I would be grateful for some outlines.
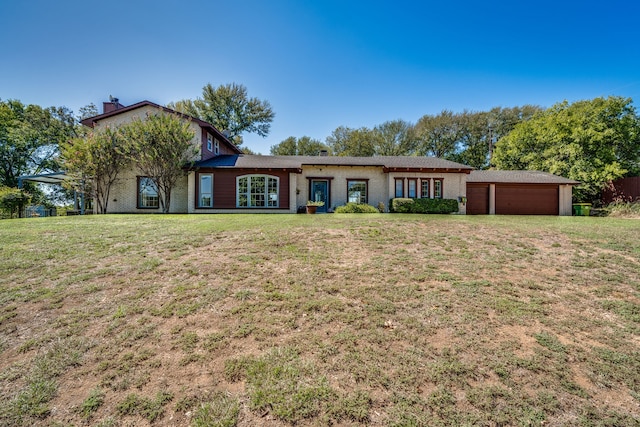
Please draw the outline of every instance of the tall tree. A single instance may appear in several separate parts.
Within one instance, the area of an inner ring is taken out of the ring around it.
[[[0,101],[0,184],[9,187],[18,187],[18,176],[54,170],[58,168],[56,161],[59,143],[76,135],[75,120],[71,111],[64,107],[50,107],[45,109],[36,105],[23,105],[20,101],[14,100]]]
[[[575,193],[577,199],[583,201],[592,201],[598,198],[602,189],[610,181],[627,175],[640,173],[640,120],[630,98],[613,97],[580,101],[570,104],[566,101],[557,104],[527,121],[518,124],[513,131],[499,141],[494,152],[494,162],[499,169],[529,169],[546,171],[582,182]]]
[[[436,116],[426,115],[419,119],[415,126],[415,132],[418,143],[418,154],[426,156],[430,156],[442,158],[446,158],[456,153],[462,129],[462,124],[458,118],[459,116],[448,110],[444,110]]]
[[[418,143],[412,124],[403,120],[393,120],[384,123],[375,127],[374,130],[378,137],[376,139],[375,154],[382,156],[408,156],[415,155]]]
[[[326,145],[330,148],[334,155],[343,156],[369,157],[375,155],[376,151],[376,146],[379,135],[372,130],[365,127],[355,129],[342,126],[335,129],[330,136],[326,138]]]
[[[318,140],[305,136],[298,138],[291,136],[284,140],[280,143],[271,147],[270,152],[273,155],[304,155],[315,156],[319,155],[321,151],[325,150],[329,151],[329,147]]]
[[[96,201],[99,213],[107,213],[109,197],[111,187],[116,180],[120,172],[127,163],[128,148],[120,130],[108,128],[94,130],[82,138],[75,138],[60,145],[62,163],[68,175],[72,176],[74,188],[85,193],[91,191],[94,200]]]
[[[153,180],[157,187],[159,200],[163,213],[168,213],[170,209],[171,191],[180,177],[184,175],[183,167],[195,159],[198,152],[197,146],[191,142],[195,134],[191,131],[188,122],[173,114],[168,114],[160,109],[157,114],[150,114],[143,120],[137,119],[121,127],[130,145],[130,157],[144,174]]]
[[[203,87],[203,96],[194,100],[183,100],[167,105],[172,109],[201,119],[212,124],[219,130],[227,133],[230,139],[237,145],[242,145],[242,133],[254,133],[263,137],[269,134],[271,123],[275,115],[268,101],[264,101],[254,97],[249,97],[245,86],[234,83],[213,87],[210,83]]]

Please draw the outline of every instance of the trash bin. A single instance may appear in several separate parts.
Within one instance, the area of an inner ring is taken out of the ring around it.
[[[591,204],[592,203],[576,203],[578,204],[573,204],[573,207],[575,216],[590,216]]]

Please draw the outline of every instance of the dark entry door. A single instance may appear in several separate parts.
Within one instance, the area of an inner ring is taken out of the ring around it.
[[[313,201],[323,201],[324,205],[317,208],[317,212],[327,212],[329,205],[329,189],[328,180],[312,180],[311,183],[310,199]]]

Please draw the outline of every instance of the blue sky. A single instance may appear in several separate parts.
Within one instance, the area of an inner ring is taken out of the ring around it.
[[[0,0],[0,99],[14,99],[43,106],[65,106],[75,111],[91,102],[100,107],[113,94],[126,106],[145,99],[161,104],[200,97],[203,86],[235,82],[246,86],[250,95],[270,102],[276,114],[268,138],[245,134],[245,146],[267,155],[270,147],[290,136],[309,136],[323,141],[337,126],[371,127],[396,118],[414,122],[426,114],[436,114],[444,109],[484,111],[496,106],[508,107],[533,104],[547,107],[564,100],[572,101],[615,95],[640,99],[640,3],[632,0],[586,1],[541,0],[536,2],[506,1],[340,1],[250,0],[216,1],[112,0],[97,2],[84,0]]]

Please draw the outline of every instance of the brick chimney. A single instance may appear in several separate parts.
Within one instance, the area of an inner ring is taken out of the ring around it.
[[[119,99],[112,96],[109,96],[110,101],[108,102],[103,102],[103,113],[108,113],[125,107],[123,105],[119,103]]]

